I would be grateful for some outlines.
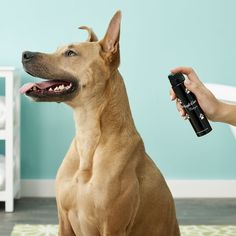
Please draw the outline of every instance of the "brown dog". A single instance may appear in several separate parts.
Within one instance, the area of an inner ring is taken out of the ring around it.
[[[117,12],[112,19],[104,37],[100,42],[90,28],[80,27],[89,31],[89,37],[87,42],[67,46],[59,49],[53,54],[23,52],[22,60],[25,71],[32,75],[49,80],[41,83],[31,83],[22,87],[20,91],[36,101],[45,101],[64,102],[73,108],[76,128],[76,135],[58,171],[56,179],[56,195],[59,218],[59,235],[66,236],[175,236],[180,235],[176,218],[174,202],[171,194],[161,173],[146,153],[143,142],[134,125],[123,80],[118,70],[120,60],[119,49],[119,41],[121,13]]]

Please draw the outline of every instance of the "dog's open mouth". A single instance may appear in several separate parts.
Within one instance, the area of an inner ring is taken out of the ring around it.
[[[38,98],[47,98],[45,97],[52,98],[65,97],[75,92],[77,88],[77,83],[74,81],[64,80],[66,81],[60,80],[48,80],[40,83],[28,83],[24,85],[20,88],[20,92],[27,95],[28,96]]]

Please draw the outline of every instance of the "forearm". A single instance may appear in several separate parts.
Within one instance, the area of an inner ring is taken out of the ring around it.
[[[222,101],[220,107],[218,111],[219,111],[219,119],[218,117],[217,121],[227,123],[231,125],[236,126],[236,105],[224,103]]]

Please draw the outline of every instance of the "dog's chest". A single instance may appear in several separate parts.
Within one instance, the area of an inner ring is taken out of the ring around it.
[[[92,191],[93,193],[93,187],[91,182],[87,182],[87,175],[81,178],[81,176],[79,177],[77,173],[70,179],[68,178],[62,179],[61,178],[59,183],[57,183],[57,189],[58,189],[57,193],[57,197],[61,205],[65,210],[74,209],[80,208],[84,206],[86,208],[92,204],[93,200],[93,196]]]
[[[110,204],[112,196],[114,193],[114,188],[117,181],[106,181],[102,178],[98,178],[95,176],[89,177],[90,174],[85,172],[78,172],[70,179],[66,178],[60,180],[59,186],[57,186],[58,191],[57,193],[57,197],[63,209],[67,211],[72,210],[76,210],[78,217],[85,216],[91,220],[96,219],[96,216],[99,210],[104,209]]]
[[[60,186],[58,187],[57,200],[61,208],[62,212],[66,213],[67,216],[70,223],[73,228],[74,232],[78,232],[78,235],[88,235],[92,235],[86,231],[89,230],[97,230],[95,226],[99,224],[99,219],[95,216],[97,215],[95,211],[94,202],[93,188],[92,183],[81,183],[80,181],[76,181],[74,177],[71,181],[65,179],[60,181]]]

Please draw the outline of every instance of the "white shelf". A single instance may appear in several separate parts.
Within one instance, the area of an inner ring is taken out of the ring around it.
[[[0,140],[5,140],[6,136],[6,132],[5,129],[0,129]]]
[[[16,69],[14,67],[8,66],[0,66],[0,70],[1,72],[6,71],[13,71]]]
[[[20,189],[20,181],[18,180],[16,180],[14,184],[15,188],[14,186],[14,197],[17,198],[19,197]],[[6,201],[7,195],[7,191],[5,190],[0,190],[0,201]]]
[[[0,190],[0,201],[5,201],[6,197],[6,191],[4,190]]]
[[[14,198],[19,197],[20,189],[20,96],[19,92],[20,80],[14,67],[0,67],[0,79],[5,79],[5,94],[6,116],[5,129],[0,129],[0,140],[5,140],[5,189],[0,191],[0,201],[5,201],[5,212],[14,212]]]

